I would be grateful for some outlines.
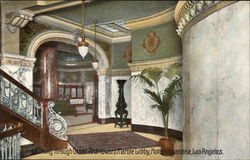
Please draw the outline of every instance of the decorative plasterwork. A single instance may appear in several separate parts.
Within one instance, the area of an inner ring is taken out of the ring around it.
[[[25,27],[28,22],[33,20],[33,16],[35,15],[25,10],[20,10],[17,12],[13,12],[6,14],[6,20],[7,28],[8,28],[10,32],[15,33],[18,28],[22,28]]]
[[[175,6],[172,7],[166,10],[156,14],[149,16],[141,18],[128,21],[125,22],[127,28],[134,30],[142,28],[146,28],[147,27],[159,25],[165,23],[169,21],[174,20],[174,12]]]
[[[156,52],[156,50],[158,47],[160,43],[160,39],[156,34],[155,32],[151,31],[147,34],[147,37],[143,42],[142,46],[145,50],[146,54],[147,53],[149,54],[147,55],[154,56]]]
[[[165,68],[174,63],[177,62],[181,61],[181,56],[177,56],[173,57],[163,59],[155,60],[154,60],[142,62],[132,63],[128,63],[128,65],[130,69],[131,72],[138,72],[142,71],[142,70],[147,68],[154,67]]]
[[[44,43],[50,41],[56,41],[68,43],[74,45],[76,45],[74,41],[75,37],[76,36],[72,33],[62,31],[50,30],[52,31],[47,31],[40,34],[35,37],[31,42],[28,48],[27,52],[27,56],[30,57],[35,57],[35,54],[39,46]],[[98,44],[96,44],[97,56],[98,61],[99,59],[100,64],[100,68],[109,68],[109,62],[106,54],[102,47]],[[86,39],[90,46],[95,46],[95,43],[92,41],[88,39]]]
[[[130,76],[131,74],[130,70],[128,69],[130,68],[127,68],[123,69],[112,69],[111,74],[109,75],[114,76]]]
[[[53,26],[57,28],[62,28],[60,29],[66,30],[70,32],[81,31],[82,29],[81,25],[77,23],[73,22],[63,18],[55,16],[39,15],[34,18],[34,22],[35,21],[39,23],[47,24]],[[118,37],[113,38],[106,35],[100,33],[96,33],[97,39],[105,42],[112,43],[118,43],[131,41],[131,35]],[[91,36],[94,37],[95,32],[85,27],[84,30],[85,33],[87,37]]]
[[[16,66],[29,67],[33,68],[34,67],[34,63],[36,60],[36,58],[31,58],[19,55],[7,54],[2,54],[1,57],[1,65],[12,65]]]
[[[181,36],[184,31],[184,29],[189,28],[193,25],[209,15],[219,10],[220,9],[225,7],[231,4],[237,2],[235,1],[179,1],[176,7],[175,12],[175,20],[179,29],[176,30],[178,35]]]

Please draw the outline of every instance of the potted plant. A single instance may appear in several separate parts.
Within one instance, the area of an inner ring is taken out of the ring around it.
[[[174,153],[174,140],[169,138],[168,131],[168,123],[169,111],[172,106],[173,106],[176,95],[177,97],[182,91],[182,82],[181,67],[180,63],[175,63],[171,65],[167,69],[163,69],[156,67],[144,69],[140,74],[131,77],[135,82],[138,81],[144,84],[147,84],[150,88],[146,88],[145,87],[144,92],[156,103],[150,106],[152,108],[156,108],[161,112],[164,125],[165,138],[163,138],[159,139],[162,150],[162,154],[165,155],[173,155]],[[166,87],[162,89],[160,89],[160,81],[164,80],[164,79],[169,81]]]

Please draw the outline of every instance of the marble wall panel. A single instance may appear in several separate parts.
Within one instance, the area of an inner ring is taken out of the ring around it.
[[[249,139],[250,133],[249,117],[250,113],[249,100],[249,83],[249,69],[250,71],[249,62],[249,2],[237,2],[212,14],[196,24],[184,34],[183,39],[184,88],[185,125],[184,128],[184,139],[183,143],[184,149],[201,149],[203,148],[212,150],[217,149],[221,149],[224,154],[208,156],[208,154],[190,155],[184,155],[184,159],[250,159]]]
[[[19,82],[32,91],[33,89],[33,68],[29,67],[22,67],[14,65],[3,65],[1,66],[0,67],[1,69],[10,75]]]
[[[161,112],[156,109],[151,109],[150,105],[154,104],[154,101],[153,101],[145,94],[143,89],[148,87],[144,84],[142,84],[138,82],[131,82],[131,102],[132,120],[132,124],[146,125],[150,126],[163,127],[163,122]],[[176,99],[176,103],[174,105],[170,110],[169,121],[169,128],[182,131],[183,129],[183,102],[181,97],[177,97]],[[162,80],[161,83],[160,88],[163,89],[167,85],[168,81],[166,80]],[[133,72],[132,75],[138,74],[140,72]]]
[[[101,118],[110,118],[110,106],[111,98],[110,99],[111,92],[110,94],[111,90],[110,83],[111,83],[110,76],[107,76],[99,75],[98,90],[98,117]]]

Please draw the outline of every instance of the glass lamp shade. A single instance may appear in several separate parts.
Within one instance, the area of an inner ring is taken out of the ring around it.
[[[88,46],[89,44],[84,40],[78,43],[78,49],[80,54],[83,58],[83,60],[85,56],[86,56],[88,52]]]
[[[99,67],[99,63],[98,60],[93,60],[92,63],[93,68],[96,69]]]

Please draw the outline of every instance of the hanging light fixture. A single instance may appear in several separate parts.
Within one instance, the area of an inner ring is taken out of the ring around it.
[[[85,40],[85,35],[84,26],[84,22],[85,18],[83,17],[85,17],[84,10],[84,0],[82,0],[82,33],[83,35],[81,36],[81,40],[78,44],[78,49],[80,54],[83,58],[83,60],[86,55],[87,55],[88,51],[88,45],[89,45]]]
[[[94,50],[95,50],[92,62],[92,65],[94,69],[97,69],[99,65],[99,61],[97,60],[96,51],[96,27],[97,21],[95,18],[94,22],[94,26],[95,32],[93,33],[95,33],[94,37],[95,39],[95,43]]]

